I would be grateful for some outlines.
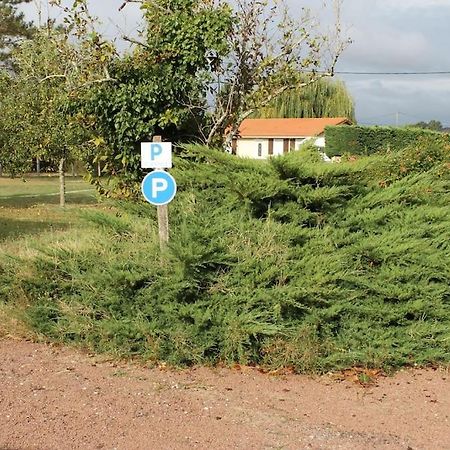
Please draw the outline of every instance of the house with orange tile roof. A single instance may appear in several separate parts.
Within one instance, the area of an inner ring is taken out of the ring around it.
[[[297,149],[307,140],[314,139],[315,145],[322,149],[325,145],[324,131],[326,126],[335,125],[350,125],[352,121],[343,117],[338,118],[281,118],[259,119],[247,119],[243,121],[237,134],[232,141],[232,153],[238,156],[257,159],[265,159],[272,156],[281,155]]]

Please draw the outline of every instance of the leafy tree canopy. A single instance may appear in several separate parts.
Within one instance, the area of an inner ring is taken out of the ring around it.
[[[410,125],[412,127],[426,129],[434,131],[449,131],[449,129],[444,128],[441,122],[436,120],[430,120],[429,122],[425,122],[423,121]]]
[[[114,176],[118,186],[108,183],[107,190],[123,193],[141,177],[139,143],[155,134],[162,134],[173,141],[202,140],[207,143],[222,143],[226,134],[228,139],[243,120],[289,91],[307,86],[333,73],[334,64],[347,43],[339,38],[340,28],[338,21],[335,33],[324,34],[319,22],[304,8],[294,17],[274,0],[245,0],[233,2],[225,0],[139,0],[147,26],[139,41],[131,39],[136,45],[129,55],[117,55],[113,45],[100,37],[95,19],[90,15],[86,0],[73,0],[67,7],[59,0],[51,0],[52,4],[60,5],[64,13],[64,28],[47,36],[48,42],[44,43],[42,32],[30,46],[25,42],[17,55],[19,75],[12,82],[25,93],[24,104],[33,100],[38,102],[30,106],[30,111],[41,111],[32,123],[41,123],[44,131],[49,130],[53,111],[66,118],[82,119],[95,143],[95,154],[88,154],[89,165],[102,160],[103,173]],[[338,19],[340,0],[335,0]]]
[[[72,47],[63,33],[57,31],[41,30],[35,33],[32,39],[24,41],[13,53],[13,61],[16,70],[14,76],[3,75],[0,85],[0,101],[2,118],[0,128],[0,158],[6,171],[12,174],[19,173],[29,169],[30,162],[33,157],[38,157],[55,164],[62,159],[70,158],[78,148],[83,131],[74,119],[69,120],[65,110],[69,93],[66,89],[67,68],[70,64],[69,58],[72,53]]]
[[[345,83],[339,80],[335,81],[323,78],[314,83],[306,86],[300,89],[286,92],[275,99],[266,107],[256,113],[254,117],[269,118],[309,118],[332,117],[347,117],[353,121],[355,120],[354,109],[354,102],[346,88]]]
[[[140,154],[138,150],[139,142],[154,134],[163,132],[164,136],[173,140],[195,140],[205,113],[200,109],[193,114],[190,106],[194,100],[196,104],[207,105],[207,87],[211,77],[208,56],[211,52],[224,57],[227,53],[227,38],[232,22],[231,9],[226,5],[218,7],[211,3],[200,0],[160,0],[156,2],[144,2],[142,7],[147,23],[147,32],[142,43],[136,47],[133,53],[114,60],[109,68],[112,83],[99,85],[94,88],[91,96],[82,106],[83,113],[94,118],[93,128],[108,144],[102,147],[104,154],[100,157],[104,162],[103,171],[108,174],[121,175],[120,179],[124,186],[140,178]],[[122,186],[115,186],[120,191]]]

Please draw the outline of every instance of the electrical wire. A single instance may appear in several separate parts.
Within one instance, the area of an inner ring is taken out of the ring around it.
[[[366,72],[346,71],[334,71],[334,74],[347,75],[403,75],[408,75],[406,76],[415,75],[450,75],[450,71],[435,71],[413,72]]]

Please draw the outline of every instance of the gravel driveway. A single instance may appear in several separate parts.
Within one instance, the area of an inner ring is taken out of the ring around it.
[[[0,341],[0,450],[63,449],[228,449],[427,449],[450,450],[450,375],[442,369],[400,371],[394,378],[380,377],[373,386],[363,387],[347,379],[339,380],[337,376],[311,377],[291,375],[284,376],[265,374],[250,368],[227,369],[223,368],[208,369],[202,368],[179,371],[146,368],[107,361],[66,348],[7,339]]]

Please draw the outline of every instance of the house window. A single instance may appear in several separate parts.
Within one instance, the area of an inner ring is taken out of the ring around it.
[[[261,157],[262,155],[262,143],[258,143],[258,157]]]

